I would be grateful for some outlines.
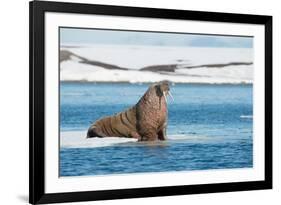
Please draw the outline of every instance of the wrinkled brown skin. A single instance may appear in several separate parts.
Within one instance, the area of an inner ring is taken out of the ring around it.
[[[168,111],[167,110],[167,105],[160,87],[161,84],[157,83],[150,86],[146,92],[135,106],[113,116],[106,117],[98,120],[88,128],[87,138],[94,137],[118,137],[135,138],[139,141],[146,141],[165,140],[166,136],[167,118]]]

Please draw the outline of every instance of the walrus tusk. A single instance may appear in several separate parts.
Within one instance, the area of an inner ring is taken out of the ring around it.
[[[168,91],[168,94],[171,98],[173,102],[174,100],[174,99],[170,91]]]

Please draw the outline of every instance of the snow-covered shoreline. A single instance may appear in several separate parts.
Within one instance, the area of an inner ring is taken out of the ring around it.
[[[214,84],[238,84],[242,83],[249,84],[253,83],[253,50],[249,48],[214,48],[188,47],[142,46],[137,46],[95,45],[97,46],[79,47],[61,47],[60,54],[60,81],[97,82],[118,82],[141,83],[146,83],[157,82],[163,80],[168,80],[175,83],[191,83]]]

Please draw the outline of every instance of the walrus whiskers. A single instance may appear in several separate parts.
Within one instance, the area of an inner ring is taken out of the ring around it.
[[[164,92],[163,95],[166,102],[167,104],[167,96],[166,98],[167,93],[171,98],[173,102],[174,100],[174,99],[170,91],[166,91],[168,92]]]

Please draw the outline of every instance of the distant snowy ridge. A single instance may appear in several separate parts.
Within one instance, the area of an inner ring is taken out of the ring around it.
[[[90,47],[62,47],[60,51],[60,76],[62,81],[78,81],[101,82],[128,82],[132,83],[155,82],[163,80],[167,80],[177,83],[232,83],[236,84],[241,83],[252,83],[253,75],[253,68],[252,49],[239,48],[186,48],[147,46],[103,46],[99,45]]]

